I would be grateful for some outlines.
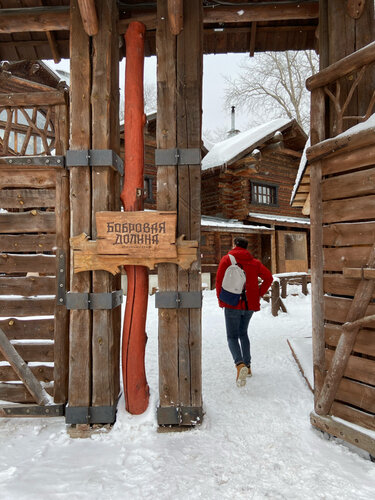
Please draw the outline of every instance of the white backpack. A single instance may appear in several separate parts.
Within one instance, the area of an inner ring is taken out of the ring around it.
[[[224,276],[222,283],[222,288],[219,297],[221,301],[229,305],[234,306],[238,304],[245,286],[246,280],[246,275],[243,269],[239,267],[234,256],[228,253],[231,263],[226,270]]]

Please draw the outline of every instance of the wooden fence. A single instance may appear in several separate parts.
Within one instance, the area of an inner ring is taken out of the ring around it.
[[[12,157],[0,158],[0,250],[0,328],[5,334],[0,351],[0,400],[18,403],[39,403],[31,393],[27,385],[15,370],[8,351],[7,356],[5,347],[11,344],[25,363],[28,363],[35,378],[46,385],[46,390],[53,398],[56,403],[64,403],[67,397],[68,351],[68,317],[66,308],[58,306],[55,298],[57,287],[56,277],[61,271],[56,258],[57,249],[67,252],[69,228],[69,198],[68,179],[63,163],[63,157]],[[64,268],[64,276],[69,275]]]

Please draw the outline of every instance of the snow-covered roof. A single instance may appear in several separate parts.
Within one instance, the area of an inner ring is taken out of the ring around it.
[[[292,191],[290,203],[292,203],[296,194],[298,188],[301,181],[307,165],[307,161],[306,152],[307,148],[310,147],[310,136],[309,136],[304,148],[301,158],[294,186]]]
[[[206,156],[202,159],[202,170],[204,170],[229,163],[242,152],[246,153],[251,151],[258,146],[273,136],[278,130],[283,129],[292,124],[293,120],[282,118],[280,118],[247,130],[214,145]]]
[[[240,229],[245,232],[250,230],[253,231],[265,230],[269,231],[270,229],[269,227],[263,226],[248,225],[241,222],[236,219],[226,219],[217,217],[207,216],[201,216],[201,225],[204,226],[220,227],[232,229]]]
[[[266,220],[288,223],[294,223],[310,225],[310,220],[307,218],[292,217],[279,215],[268,214],[256,213],[251,212],[247,215],[252,218]]]

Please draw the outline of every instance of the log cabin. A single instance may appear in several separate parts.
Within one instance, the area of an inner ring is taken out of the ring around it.
[[[260,228],[258,236],[249,237],[256,256],[274,273],[297,272],[308,272],[308,247],[309,219],[302,216],[301,211],[290,206],[290,197],[307,136],[295,120],[285,119],[277,119],[242,132],[233,134],[227,139],[214,145],[202,161],[202,214],[238,220],[254,228],[264,226],[272,230],[272,234],[262,235]]]

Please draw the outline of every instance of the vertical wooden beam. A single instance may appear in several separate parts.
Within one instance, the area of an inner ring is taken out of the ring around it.
[[[90,36],[97,35],[99,27],[98,18],[97,12],[95,6],[95,0],[78,0],[79,7],[84,28],[86,33]],[[100,19],[101,13],[99,9],[98,10]]]
[[[157,129],[156,140],[158,149],[169,149],[177,147],[176,116],[177,87],[176,62],[177,55],[176,38],[171,32],[168,25],[168,19],[167,0],[157,0],[157,16],[158,22],[156,36],[156,44],[158,53],[157,74]],[[178,321],[176,309],[163,309],[159,308],[159,383],[160,407],[171,407],[179,403],[178,380]],[[176,166],[158,166],[157,177],[157,209],[163,211],[177,211],[177,177]],[[172,264],[159,264],[158,269],[158,283],[160,291],[177,290],[177,266]]]
[[[252,21],[251,26],[250,42],[249,53],[250,57],[254,57],[255,52],[256,34],[257,26],[257,22],[253,22]]]
[[[201,138],[202,40],[203,15],[201,2],[197,0],[189,1],[185,0],[183,13],[184,25],[182,32],[175,37],[170,32],[167,25],[167,0],[158,0],[158,27],[157,32],[158,62],[158,115],[157,146],[164,149],[177,148],[200,148]],[[160,407],[187,407],[202,408],[201,380],[201,309],[159,309],[159,353]],[[178,216],[178,235],[185,234],[188,239],[194,239],[200,242],[200,197],[200,165],[188,165],[172,167],[166,165],[158,168],[158,210],[173,210],[177,208]],[[200,259],[187,271],[168,265],[159,266],[159,290],[201,291]]]
[[[203,12],[202,3],[198,0],[184,1],[184,29],[177,38],[177,148],[201,149],[202,98],[203,46]],[[179,374],[180,384],[179,391],[181,406],[202,407],[201,382],[201,309],[193,308],[180,310],[179,317]],[[201,209],[201,165],[189,165],[178,167],[178,234],[185,234],[188,240],[196,240],[200,243]],[[200,252],[198,248],[198,260],[192,264],[191,269],[187,272],[178,267],[178,290],[187,291],[201,291],[200,258]]]
[[[70,97],[71,123],[70,132],[70,149],[75,150],[91,149],[91,117],[90,98],[91,86],[90,39],[84,30],[78,8],[77,0],[71,0],[70,58],[71,64]],[[91,398],[91,336],[92,314],[90,310],[71,310],[70,315],[70,345],[69,376],[69,406],[90,406]],[[70,167],[70,198],[71,220],[71,237],[84,232],[90,236],[91,230],[91,178],[90,167],[79,167]],[[72,274],[70,290],[74,292],[87,293],[91,291],[91,277],[89,271],[77,274]]]
[[[168,0],[168,16],[171,33],[178,36],[183,28],[183,0]]]
[[[54,319],[54,403],[66,403],[68,400],[69,357],[69,312],[64,305],[56,303]],[[69,246],[70,224],[69,219],[70,215],[69,198],[69,173],[64,169],[56,173],[56,204],[55,208],[56,220],[56,245],[57,249],[56,254],[56,280],[58,285],[59,277],[63,268],[61,264],[65,261],[65,290],[69,289]]]
[[[311,255],[311,268],[312,272],[311,279],[312,305],[312,335],[313,357],[314,382],[315,404],[324,379],[325,367],[324,313],[323,270],[323,260],[322,199],[322,190],[321,186],[322,172],[321,162],[316,162],[310,165],[310,213]],[[325,112],[324,91],[320,89],[312,91],[311,100],[311,145],[317,144],[325,138]]]
[[[99,29],[93,39],[92,90],[91,94],[92,116],[92,148],[96,150],[105,149],[111,149],[113,141],[111,136],[115,134],[113,116],[118,117],[118,102],[112,98],[113,82],[114,77],[118,83],[118,43],[114,46],[113,39],[118,40],[117,27],[117,8],[115,0],[96,1],[97,12],[101,21]],[[113,310],[93,310],[92,350],[92,406],[113,406],[118,399],[117,381],[114,376],[116,372],[118,332],[114,332],[113,316]],[[115,179],[112,167],[92,167],[92,239],[96,238],[95,212],[111,210],[114,204],[113,199],[116,194],[115,185]],[[112,277],[107,271],[95,271],[92,275],[94,293],[112,292],[114,288],[114,282]]]

